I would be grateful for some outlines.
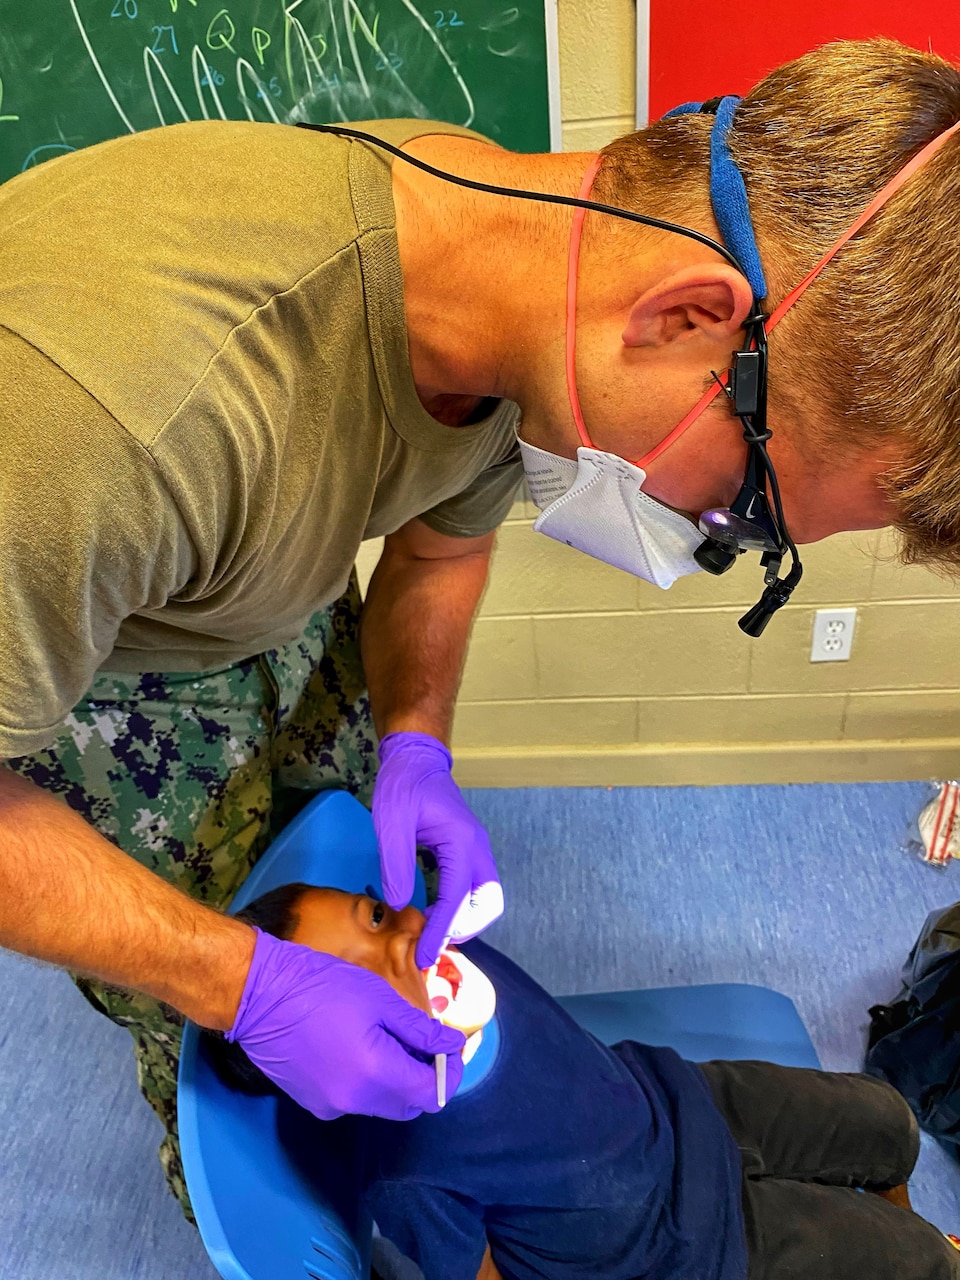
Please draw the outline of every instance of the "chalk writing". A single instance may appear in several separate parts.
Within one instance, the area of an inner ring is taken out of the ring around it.
[[[468,106],[467,118],[463,122],[467,127],[474,122],[475,108],[473,98],[457,66],[434,31],[420,12],[410,0],[401,0],[404,5],[412,15],[425,29],[434,41],[438,51],[448,66],[463,94]]]
[[[309,36],[300,20],[293,12],[304,0],[291,0],[291,3],[284,5],[284,59],[288,84],[293,93],[297,93],[293,62],[294,42],[301,61],[301,74],[306,77],[306,88],[312,90],[314,71],[322,78],[323,74],[319,53],[312,47]]]
[[[177,43],[175,30],[172,25],[165,25],[161,26],[155,25],[150,29],[156,34],[152,47],[153,53],[160,54],[166,52],[166,46],[160,43],[164,36],[164,32],[169,32],[170,44],[174,54],[179,54],[179,49]]]
[[[253,105],[247,93],[244,81],[245,77],[252,81],[256,94],[256,98],[260,99],[271,119],[276,123],[280,123],[280,119],[276,112],[267,89],[251,64],[245,58],[237,58],[237,82],[238,90],[244,111],[250,121],[255,121],[256,117],[253,113]]]
[[[480,29],[487,33],[498,33],[517,23],[521,14],[517,7],[511,7],[500,14],[480,24]],[[498,57],[504,58],[512,56],[518,52],[520,45],[517,41],[505,47],[499,43],[495,45],[492,38],[487,41],[487,51]]]
[[[228,118],[216,88],[225,82],[224,76],[218,71],[210,66],[200,48],[195,44],[191,56],[191,63],[194,88],[203,119],[211,119],[203,89],[208,86],[217,113],[222,120]]]
[[[138,8],[136,0],[116,0],[110,16],[115,18],[124,15],[129,19],[133,20],[137,18],[138,14]]]
[[[76,0],[69,0],[70,7],[81,34],[84,44],[95,70],[105,89],[110,100],[129,132],[135,132],[134,127],[121,106],[99,61],[77,8]]]
[[[31,150],[21,166],[21,173],[51,157],[46,153],[57,154],[68,153],[77,149],[70,145],[62,142],[39,145]]]
[[[493,17],[480,24],[480,30],[487,32],[491,32],[516,23],[520,16],[520,10],[516,7],[512,7]]]
[[[251,37],[255,54],[261,66],[263,66],[265,54],[271,43],[272,39],[270,32],[258,26],[254,26],[251,33]]]
[[[347,17],[352,8],[354,21],[347,23],[346,32],[351,54],[358,80],[366,97],[371,98],[371,90],[364,73],[362,62],[360,58],[355,36],[356,27],[358,23],[362,26],[363,33],[368,42],[384,61],[385,69],[393,70],[387,66],[385,53],[373,36],[372,30],[368,26],[358,6],[351,0],[344,0],[344,16]]]
[[[19,115],[13,114],[2,114],[4,90],[3,81],[0,77],[0,122],[7,121],[17,121],[20,119]]]
[[[158,72],[183,121],[189,121],[190,117],[184,105],[170,79],[165,68],[152,48],[145,47],[143,51],[143,66],[150,94],[160,125],[168,123],[161,107],[154,78],[154,71]]]
[[[214,51],[226,48],[232,52],[236,52],[232,42],[236,35],[236,26],[227,9],[223,8],[216,13],[209,23],[206,34],[206,42],[208,47]]]

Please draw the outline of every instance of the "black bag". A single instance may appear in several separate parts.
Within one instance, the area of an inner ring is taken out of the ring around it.
[[[930,913],[903,969],[903,989],[891,1004],[872,1006],[865,1070],[895,1087],[908,1101],[922,1128],[947,1144],[960,1159],[960,903]]]

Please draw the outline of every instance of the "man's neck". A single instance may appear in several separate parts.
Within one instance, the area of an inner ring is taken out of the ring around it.
[[[480,399],[490,396],[532,401],[562,381],[562,344],[570,209],[480,193],[450,184],[396,161],[392,169],[412,371],[421,399],[430,410],[470,417]],[[455,174],[498,185],[575,195],[588,160],[576,155],[525,156],[474,141],[446,135],[429,135],[407,145],[411,153]]]

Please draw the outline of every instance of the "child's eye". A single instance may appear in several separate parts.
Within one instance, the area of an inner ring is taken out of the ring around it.
[[[378,927],[383,921],[385,917],[385,903],[378,901],[373,904],[371,911],[371,922],[374,927]]]

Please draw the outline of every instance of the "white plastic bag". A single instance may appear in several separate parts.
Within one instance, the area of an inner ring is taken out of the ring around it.
[[[922,860],[943,867],[951,858],[960,857],[960,783],[954,780],[941,783],[937,794],[918,816],[918,827],[923,846]]]

